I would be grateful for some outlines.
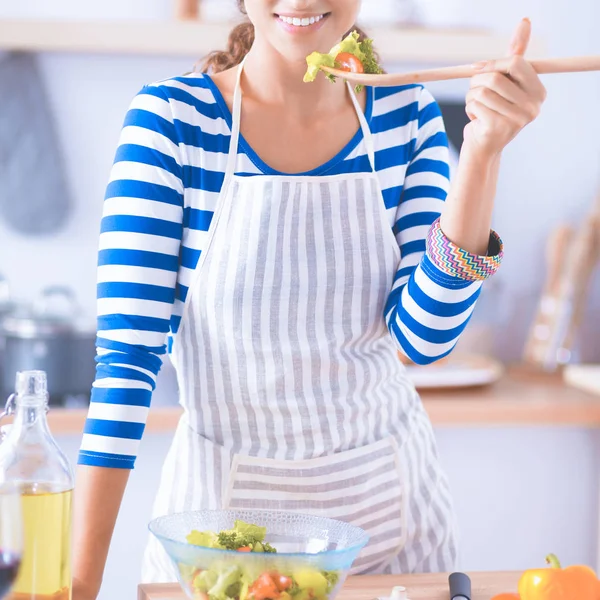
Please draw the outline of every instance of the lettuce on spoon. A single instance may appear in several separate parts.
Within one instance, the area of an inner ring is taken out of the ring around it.
[[[373,74],[378,74],[383,72],[377,60],[373,47],[373,42],[370,38],[359,42],[359,35],[355,30],[333,47],[328,54],[316,52],[311,53],[306,59],[308,67],[304,77],[303,81],[309,83],[315,80],[322,66],[333,68],[342,68],[343,66],[339,60],[340,55],[347,54],[351,55],[360,61],[364,73]],[[326,77],[332,82],[336,82],[336,77],[328,73],[325,73]],[[357,86],[357,93],[363,86]]]

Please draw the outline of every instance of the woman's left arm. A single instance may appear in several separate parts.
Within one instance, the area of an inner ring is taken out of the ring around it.
[[[466,110],[471,121],[465,129],[459,165],[440,220],[440,228],[448,239],[461,248],[476,255],[487,255],[489,238],[501,153],[508,143],[527,125],[536,118],[546,97],[546,91],[534,69],[523,57],[530,39],[531,27],[529,20],[524,19],[517,29],[511,47],[512,58],[507,74],[497,71],[494,61],[479,64],[474,67],[475,72],[466,101]]]
[[[467,127],[458,169],[453,184],[449,187],[447,141],[438,105],[424,89],[419,102],[417,135],[414,154],[408,166],[394,229],[402,252],[402,258],[385,310],[386,322],[401,351],[418,364],[433,363],[452,351],[469,320],[481,289],[482,282],[496,271],[502,258],[501,239],[490,229],[501,151],[536,116],[545,97],[545,91],[534,70],[521,58],[529,40],[530,24],[525,20],[520,25],[512,45],[513,57],[509,74],[496,73],[494,64],[483,64],[473,79],[467,102],[467,111],[472,121]]]

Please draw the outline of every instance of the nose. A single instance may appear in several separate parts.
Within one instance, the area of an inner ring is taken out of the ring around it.
[[[301,11],[306,10],[311,7],[310,6],[314,4],[314,0],[290,0],[290,6],[294,9],[292,10]]]

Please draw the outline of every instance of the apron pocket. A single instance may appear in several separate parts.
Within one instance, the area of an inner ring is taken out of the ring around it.
[[[223,499],[223,507],[227,509],[274,510],[317,515],[350,523],[365,530],[371,539],[353,566],[352,575],[380,571],[404,548],[407,531],[407,505],[408,499],[407,478],[403,476],[402,460],[395,439],[388,438],[374,444],[325,457],[296,461],[285,461],[237,455],[233,458],[229,480]]]

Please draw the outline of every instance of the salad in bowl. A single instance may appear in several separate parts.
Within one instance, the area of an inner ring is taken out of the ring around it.
[[[164,547],[176,568],[180,584],[189,597],[200,600],[333,600],[347,576],[352,564],[369,539],[363,531],[348,524],[323,518],[272,511],[202,511],[161,517],[150,524],[150,529]]]

